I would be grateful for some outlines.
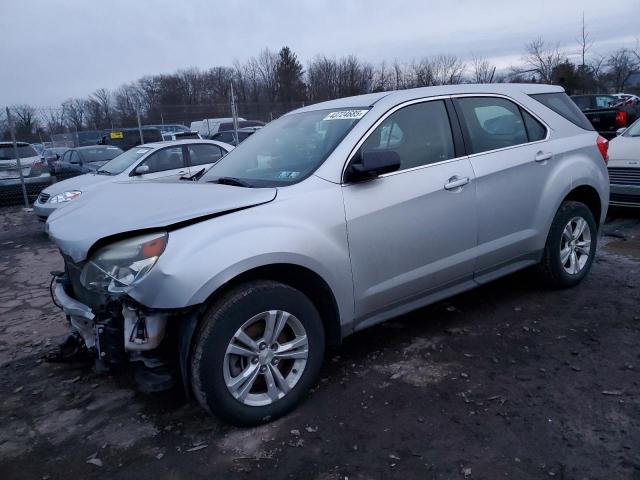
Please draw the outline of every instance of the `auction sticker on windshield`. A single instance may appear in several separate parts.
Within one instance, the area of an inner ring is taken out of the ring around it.
[[[332,112],[325,117],[322,121],[331,120],[357,119],[361,118],[366,114],[368,110],[342,110],[338,111]]]

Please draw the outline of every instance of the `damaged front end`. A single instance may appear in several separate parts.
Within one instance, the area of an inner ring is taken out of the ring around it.
[[[82,339],[85,347],[95,358],[97,372],[107,372],[132,368],[139,391],[154,392],[170,389],[177,384],[181,370],[180,350],[182,330],[189,322],[193,309],[161,310],[147,308],[128,296],[127,292],[147,274],[164,250],[169,235],[164,232],[143,235],[119,241],[96,250],[89,260],[75,264],[70,257],[63,255],[65,262],[65,272],[54,274],[52,293],[55,303],[60,306],[67,316],[72,332]],[[179,317],[181,321],[170,321]]]

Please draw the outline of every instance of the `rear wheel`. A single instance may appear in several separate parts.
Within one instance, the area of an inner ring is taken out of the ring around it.
[[[548,235],[542,260],[539,266],[539,270],[546,283],[555,288],[567,288],[577,285],[588,274],[594,258],[597,244],[597,227],[592,213],[587,206],[579,202],[568,201],[563,203],[556,214]]]
[[[302,293],[286,285],[270,281],[259,281],[241,285],[228,292],[205,314],[192,357],[191,371],[194,394],[204,408],[232,423],[240,425],[254,425],[277,418],[294,408],[317,379],[324,351],[324,334],[320,317],[312,302]]]

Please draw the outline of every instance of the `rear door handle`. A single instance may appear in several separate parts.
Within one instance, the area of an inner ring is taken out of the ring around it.
[[[546,152],[538,151],[535,156],[535,161],[538,162],[543,162],[549,160],[553,157],[553,153],[549,152]]]
[[[455,190],[464,186],[469,183],[469,179],[468,177],[464,177],[452,176],[444,186],[445,190]]]

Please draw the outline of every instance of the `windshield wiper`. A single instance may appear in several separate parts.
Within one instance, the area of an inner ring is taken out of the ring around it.
[[[96,174],[103,175],[111,175],[113,174],[109,171],[101,169],[98,169],[96,172]]]
[[[212,182],[227,185],[238,186],[248,188],[252,188],[251,184],[243,180],[233,177],[220,177]]]

